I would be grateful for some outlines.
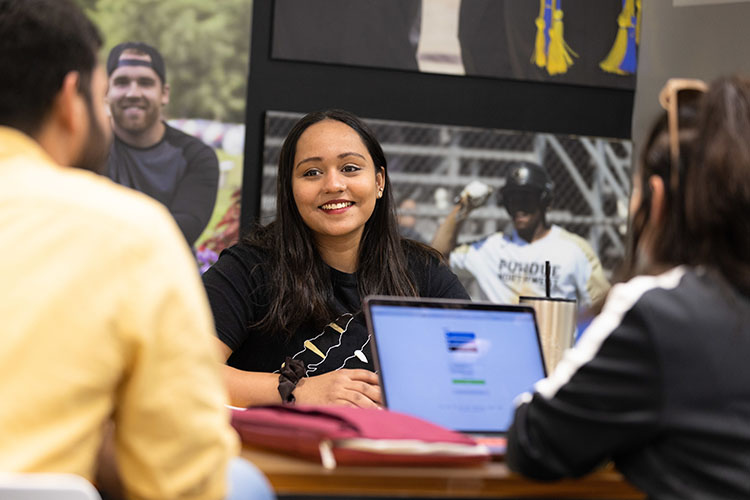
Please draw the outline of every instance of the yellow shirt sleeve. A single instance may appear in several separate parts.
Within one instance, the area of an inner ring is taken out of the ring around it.
[[[229,417],[225,405],[227,396],[219,374],[220,360],[212,342],[213,322],[194,261],[172,221],[164,224],[150,224],[150,230],[161,237],[141,240],[137,245],[143,247],[124,256],[122,272],[127,273],[129,293],[123,293],[122,332],[133,341],[126,363],[126,375],[122,383],[120,409],[115,416],[119,468],[128,493],[133,498],[219,499],[224,497],[227,479],[226,471],[230,457],[238,453],[237,436],[229,425]]]

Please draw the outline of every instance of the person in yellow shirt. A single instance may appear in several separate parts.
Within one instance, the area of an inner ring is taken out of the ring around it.
[[[96,28],[70,0],[0,0],[0,58],[4,67],[0,87],[0,360],[0,472],[71,472],[92,481],[102,472],[99,449],[113,449],[123,491],[114,494],[139,499],[219,499],[227,496],[228,473],[243,469],[245,483],[253,479],[249,498],[272,498],[266,481],[250,464],[237,465],[238,439],[228,422],[226,391],[221,380],[211,315],[194,261],[178,229],[166,209],[152,199],[115,184],[95,173],[105,161],[110,133],[105,107],[106,75],[96,56],[102,41]],[[103,447],[108,428],[112,429],[112,446]]]

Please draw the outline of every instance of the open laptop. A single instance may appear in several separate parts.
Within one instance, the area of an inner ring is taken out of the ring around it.
[[[385,405],[390,409],[416,416],[454,430],[469,434],[489,447],[493,455],[502,455],[505,450],[505,435],[512,422],[515,396],[532,389],[533,384],[546,376],[545,366],[534,311],[530,306],[502,305],[464,300],[372,296],[365,299],[363,308],[373,345],[374,366],[379,376]]]

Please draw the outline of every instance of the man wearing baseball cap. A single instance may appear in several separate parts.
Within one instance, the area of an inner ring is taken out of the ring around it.
[[[170,126],[163,119],[162,109],[169,103],[170,87],[166,80],[166,69],[162,56],[153,46],[140,42],[125,42],[114,47],[108,56],[107,69],[109,80],[108,98],[114,136],[106,171],[106,175],[116,182],[145,193],[165,205],[175,219],[189,245],[193,244],[207,225],[212,213],[217,194],[219,171],[217,156],[211,148],[199,140]]]
[[[580,307],[586,307],[603,298],[609,287],[599,259],[586,240],[556,225],[548,224],[545,214],[553,196],[554,184],[545,169],[540,165],[529,162],[520,162],[511,166],[505,185],[501,191],[502,202],[511,217],[513,227],[471,243],[456,247],[457,232],[471,210],[482,204],[472,202],[478,196],[464,195],[437,231],[432,245],[450,260],[451,267],[471,273],[488,299],[498,303],[518,303],[518,296],[545,296],[545,261],[551,261],[551,297],[577,300]]]

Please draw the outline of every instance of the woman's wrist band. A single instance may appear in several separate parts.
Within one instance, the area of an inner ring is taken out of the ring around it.
[[[282,403],[295,403],[295,397],[293,393],[299,381],[305,375],[305,370],[303,362],[297,359],[293,359],[290,357],[286,357],[285,361],[281,368],[279,378],[278,391],[281,397]]]

